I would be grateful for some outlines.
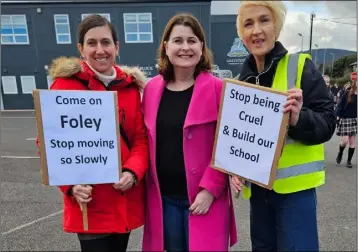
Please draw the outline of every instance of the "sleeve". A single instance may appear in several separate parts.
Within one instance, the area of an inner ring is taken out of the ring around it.
[[[229,175],[213,168],[209,165],[206,169],[200,182],[199,186],[204,189],[205,189],[211,193],[215,198],[219,198],[223,191],[228,187],[229,183]],[[215,83],[216,102],[218,107],[218,112],[221,99],[221,95],[223,84],[224,83],[220,80],[216,80]]]
[[[132,147],[130,151],[130,156],[127,160],[123,165],[123,170],[127,170],[131,172],[136,176],[137,182],[141,181],[145,175],[149,166],[149,152],[147,132],[144,122],[143,115],[141,109],[141,100],[139,91],[138,90],[136,100],[136,116],[135,135]]]
[[[301,82],[301,87],[303,95],[303,105],[296,126],[289,128],[288,133],[289,137],[293,139],[301,142],[307,145],[312,145],[321,144],[330,140],[335,131],[336,123],[336,116],[334,110],[334,104],[333,99],[331,96],[323,78],[311,60],[307,59],[304,66]]]
[[[66,80],[59,78],[54,81],[50,88],[52,90],[65,90],[69,89],[67,87],[68,83]],[[58,186],[61,191],[62,191],[64,195],[71,196],[72,196],[72,194],[71,190],[73,186],[71,185],[67,185],[65,186]],[[37,136],[36,139],[36,143],[38,154],[39,156],[40,154],[40,143],[39,136]]]

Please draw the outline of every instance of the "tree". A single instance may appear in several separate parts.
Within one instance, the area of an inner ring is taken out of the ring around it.
[[[346,69],[347,70],[351,70],[351,64],[357,62],[357,55],[355,54],[351,54],[353,55],[350,55],[342,57],[334,62],[333,67],[332,77],[335,78],[339,78],[344,77]]]

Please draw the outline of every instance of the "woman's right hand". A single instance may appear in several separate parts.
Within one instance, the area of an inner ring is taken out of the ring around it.
[[[241,178],[238,176],[233,175],[231,178],[231,183],[234,188],[236,193],[239,193],[237,192],[241,191],[245,181]]]
[[[72,187],[72,194],[80,205],[83,203],[88,203],[93,199],[91,198],[92,192],[92,187],[89,185],[76,185]]]

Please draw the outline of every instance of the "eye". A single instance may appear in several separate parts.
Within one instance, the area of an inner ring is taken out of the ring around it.
[[[252,25],[254,23],[250,21],[249,22],[245,22],[244,25],[245,29],[246,28]]]
[[[92,40],[90,41],[88,41],[88,45],[92,46],[96,45],[96,42]]]

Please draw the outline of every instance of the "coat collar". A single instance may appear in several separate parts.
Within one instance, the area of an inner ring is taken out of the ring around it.
[[[276,41],[274,47],[270,52],[265,55],[265,59],[264,70],[261,72],[266,72],[268,68],[270,68],[271,63],[274,62],[278,62],[281,58],[285,56],[288,52],[284,47],[279,41]],[[252,76],[256,76],[259,74],[257,68],[255,60],[253,55],[251,53],[246,59],[243,64],[240,75],[240,80],[245,80],[247,77]]]
[[[197,77],[195,81],[193,93],[189,106],[184,125],[184,130],[191,126],[196,125],[203,124],[217,120],[218,106],[216,102],[216,94],[214,90],[215,87],[212,82],[212,78],[214,78],[210,73],[202,72]],[[150,123],[148,120],[148,127],[150,132],[156,132],[156,120],[159,106],[164,89],[166,84],[163,78],[160,75],[154,78],[159,78],[156,80],[154,79],[152,84],[151,91],[146,95],[150,97],[145,98],[150,100],[151,109]]]

